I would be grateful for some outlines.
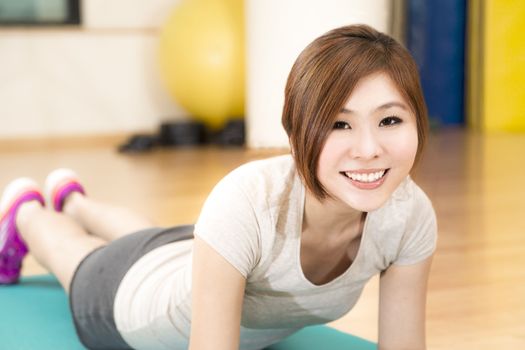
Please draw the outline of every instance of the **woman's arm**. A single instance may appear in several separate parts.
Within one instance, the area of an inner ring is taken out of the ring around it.
[[[192,284],[192,313],[190,343],[190,350],[229,350],[238,349],[239,345],[241,312],[245,286],[245,279],[241,273],[204,241],[198,237],[195,237],[193,259]]]
[[[405,266],[393,265],[383,272],[380,279],[379,331],[379,350],[426,350],[425,335],[425,313],[427,284],[432,258],[432,256],[419,263]]]

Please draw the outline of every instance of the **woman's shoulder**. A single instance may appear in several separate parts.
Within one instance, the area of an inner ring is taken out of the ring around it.
[[[285,154],[267,158],[259,159],[250,161],[241,165],[232,171],[230,174],[244,175],[247,173],[253,173],[251,172],[270,174],[275,171],[281,172],[284,171],[289,171],[290,169],[295,167],[293,159],[290,154]]]
[[[431,202],[429,198],[422,188],[409,176],[407,176],[393,193],[390,201],[395,201],[406,202],[411,204],[422,205],[431,205]]]
[[[431,200],[420,186],[408,175],[394,192],[387,202],[382,207],[377,210],[376,215],[377,217],[386,218],[390,218],[400,223],[404,223],[405,224],[410,221],[423,219],[425,217],[435,216],[434,209]]]
[[[421,188],[408,176],[400,185],[388,201],[369,218],[370,223],[368,226],[374,242],[374,247],[380,247],[379,255],[384,257],[383,265],[384,269],[392,263],[405,264],[414,263],[429,255],[435,249],[437,236],[437,224],[435,212],[430,199]]]
[[[281,184],[286,184],[291,182],[296,174],[294,162],[291,155],[287,154],[248,162],[238,167],[225,176],[221,181],[246,190],[253,190],[259,188],[273,188]]]

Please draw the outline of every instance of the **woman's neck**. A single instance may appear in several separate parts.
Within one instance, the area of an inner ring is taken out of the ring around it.
[[[350,231],[357,235],[360,234],[351,228],[361,225],[366,213],[357,210],[343,204],[333,199],[328,198],[322,201],[316,198],[311,192],[307,190],[305,198],[305,204],[303,222],[303,231],[307,230],[315,232],[321,232],[325,234],[332,234],[337,235],[347,233]]]

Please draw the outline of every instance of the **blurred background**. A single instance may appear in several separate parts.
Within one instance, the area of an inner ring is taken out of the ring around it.
[[[334,27],[351,23],[366,23],[395,37],[410,49],[418,63],[433,126],[463,126],[486,132],[524,132],[525,128],[523,84],[525,80],[525,48],[522,42],[524,7],[521,1],[413,0],[345,0],[308,1],[292,0],[148,0],[0,0],[0,139],[81,135],[120,134],[155,131],[161,123],[190,119],[204,120],[212,129],[222,127],[226,119],[246,117],[247,145],[255,147],[284,147],[288,144],[279,122],[286,77],[295,58],[304,46],[317,36]]]
[[[298,54],[311,40],[336,26],[364,22],[398,39],[411,51],[418,65],[431,120],[431,134],[425,156],[412,176],[431,198],[438,216],[440,237],[429,284],[427,325],[429,349],[525,349],[525,191],[521,183],[525,166],[525,49],[525,1],[517,0],[89,0],[0,0],[0,186],[4,186],[15,177],[29,175],[41,180],[52,168],[66,166],[76,169],[84,179],[90,196],[139,210],[164,226],[194,222],[209,191],[224,174],[246,161],[288,152],[288,142],[280,123],[284,87],[288,72]],[[355,309],[331,326],[376,341],[378,278],[371,280]],[[31,257],[24,264],[24,274],[46,273]],[[199,146],[210,139],[215,143],[237,147]],[[116,153],[117,148],[134,154]],[[186,145],[180,148],[159,146]]]

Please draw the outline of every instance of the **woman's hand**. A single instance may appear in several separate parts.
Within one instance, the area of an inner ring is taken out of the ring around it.
[[[192,281],[192,312],[190,346],[190,350],[235,350],[239,349],[240,325],[243,299],[246,281],[240,272],[204,241],[196,236],[194,243]]]
[[[427,284],[432,258],[432,256],[415,265],[392,265],[381,274],[380,285],[379,326],[379,350],[426,350],[425,333],[425,315]]]

